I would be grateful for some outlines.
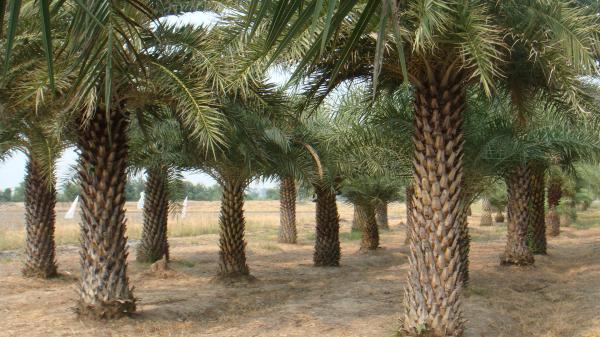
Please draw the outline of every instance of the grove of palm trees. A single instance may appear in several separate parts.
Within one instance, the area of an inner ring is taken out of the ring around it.
[[[187,1],[25,0],[0,3],[1,78],[0,87],[0,165],[24,157],[22,202],[6,197],[0,208],[0,336],[403,336],[407,337],[514,336],[600,336],[600,184],[600,2],[577,0],[438,1],[434,0],[287,0]],[[221,200],[191,200],[185,180],[192,174],[202,174],[216,185]],[[144,191],[137,205],[126,200],[133,179],[144,179]],[[274,185],[275,202],[253,200],[253,189]],[[69,184],[76,186],[77,198],[71,208],[57,197]],[[71,152],[78,158],[69,171],[61,161]],[[8,175],[0,187],[17,186]]]

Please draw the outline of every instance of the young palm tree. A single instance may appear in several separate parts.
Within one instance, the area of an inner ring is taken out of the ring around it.
[[[169,260],[169,254],[167,232],[167,226],[170,204],[176,195],[175,186],[179,178],[178,173],[185,165],[183,136],[180,124],[174,117],[173,112],[166,108],[147,107],[153,112],[144,112],[149,115],[141,124],[138,120],[132,121],[129,143],[130,155],[130,165],[136,173],[143,170],[146,174],[143,215],[143,227],[140,242],[137,248],[136,260],[142,262],[155,262],[162,259]]]

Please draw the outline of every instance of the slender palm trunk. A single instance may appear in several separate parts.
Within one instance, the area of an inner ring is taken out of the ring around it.
[[[386,202],[381,202],[383,203],[378,203],[376,207],[375,208],[376,219],[379,229],[385,230],[389,230],[388,211],[388,203]]]
[[[361,231],[363,226],[362,222],[363,220],[360,215],[359,212],[358,208],[359,208],[355,203],[353,206],[353,217],[351,229],[351,232]]]
[[[336,201],[336,195],[334,189],[315,184],[315,190],[317,198],[316,205],[316,233],[315,250],[313,260],[315,266],[339,266],[340,255],[339,228],[339,218]]]
[[[544,170],[536,169],[531,169],[531,187],[530,218],[527,240],[528,238],[528,246],[533,254],[539,254],[543,255],[547,254],[546,230],[545,215],[545,183]]]
[[[81,283],[79,287],[79,301],[77,310],[79,314],[102,318],[115,318],[132,313],[136,306],[127,275],[127,240],[125,236],[126,226],[124,204],[128,148],[126,135],[128,124],[126,116],[118,109],[108,112],[97,109],[89,124],[79,132],[78,143],[80,151],[79,166],[79,175],[81,187]]]
[[[244,200],[244,191],[247,184],[246,180],[233,177],[222,177],[220,182],[223,189],[221,201],[221,210],[219,219],[220,233],[219,248],[220,246],[219,261],[219,277],[224,278],[233,278],[249,276],[249,268],[246,262],[246,243],[244,237],[245,227],[244,210],[243,212]]]
[[[379,230],[376,219],[374,208],[372,205],[356,205],[356,208],[362,223],[362,233],[360,250],[363,251],[376,250],[379,246]]]
[[[297,240],[296,213],[296,188],[294,180],[292,177],[284,177],[280,184],[280,225],[278,239],[279,242],[284,243],[295,244]]]
[[[410,236],[413,230],[413,217],[412,219],[414,209],[413,204],[414,188],[412,184],[406,186],[405,194],[406,198],[405,197],[406,211],[406,234],[404,243],[408,245],[410,242]]]
[[[55,212],[56,198],[55,181],[54,177],[47,177],[45,172],[35,158],[30,155],[26,170],[27,172],[25,179],[25,211],[26,231],[27,235],[26,240],[26,258],[25,265],[22,271],[24,275],[30,277],[49,278],[57,275],[57,267],[55,257],[55,241],[54,237],[55,227]]]
[[[506,181],[508,196],[509,220],[507,227],[507,241],[505,251],[500,259],[502,265],[530,265],[534,263],[534,258],[531,252],[527,246],[527,230],[529,222],[529,203],[531,199],[530,184],[530,180],[531,176],[529,167],[522,166],[515,169],[506,177]]]
[[[145,187],[145,196],[143,212],[143,229],[140,242],[137,251],[136,260],[142,262],[156,262],[164,257],[167,261],[169,257],[169,249],[167,237],[167,227],[169,206],[168,173],[165,167],[152,168],[147,170],[147,179]]]
[[[547,198],[548,202],[548,211],[547,220],[549,228],[548,235],[551,236],[558,236],[560,233],[560,217],[557,211],[557,207],[559,203],[562,196],[562,187],[560,182],[556,181],[551,181],[548,187],[548,194]]]
[[[422,335],[423,326],[429,336],[462,336],[464,323],[460,307],[461,282],[460,277],[460,246],[459,241],[461,230],[461,190],[463,170],[462,160],[463,150],[462,114],[465,107],[465,93],[462,83],[460,70],[453,65],[428,69],[423,77],[426,81],[415,85],[414,164],[413,180],[415,189],[413,198],[414,206],[410,238],[410,248],[408,282],[405,288],[405,303],[406,309],[403,321],[403,328],[407,335]]]
[[[482,215],[480,221],[480,226],[492,226],[493,222],[492,217],[492,207],[490,202],[488,198],[483,198],[482,201]]]

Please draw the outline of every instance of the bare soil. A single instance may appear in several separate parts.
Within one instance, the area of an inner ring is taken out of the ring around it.
[[[346,239],[342,243],[342,266],[338,268],[316,268],[312,266],[313,243],[310,234],[314,229],[310,223],[300,224],[300,243],[296,245],[277,244],[273,239],[275,228],[267,235],[248,233],[248,263],[257,281],[232,285],[215,282],[218,236],[214,234],[171,239],[172,259],[169,270],[152,272],[149,265],[136,263],[130,255],[129,270],[130,282],[138,299],[138,312],[132,317],[109,322],[81,320],[71,310],[77,297],[78,251],[76,246],[59,246],[58,257],[61,278],[45,281],[22,278],[20,271],[23,256],[20,252],[0,254],[0,336],[218,336],[222,337],[269,336],[396,336],[403,299],[403,288],[408,266],[403,227],[397,225],[401,218],[392,218],[392,231],[382,233],[381,249],[371,254],[359,253],[359,241]],[[464,293],[463,305],[468,337],[600,337],[600,228],[594,227],[585,229],[565,228],[559,237],[549,239],[549,256],[536,256],[536,267],[500,267],[497,259],[504,246],[505,226],[478,227],[478,217],[471,217],[473,240],[471,252],[471,283]],[[350,223],[344,220],[342,231],[349,231]]]

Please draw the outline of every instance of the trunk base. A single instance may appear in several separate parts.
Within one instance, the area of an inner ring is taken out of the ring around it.
[[[498,212],[495,216],[495,219],[494,219],[496,223],[503,223],[505,220],[505,218],[502,212]]]
[[[559,215],[555,209],[549,209],[547,217],[547,222],[549,230],[548,232],[548,236],[555,237],[559,235],[560,233],[560,225],[561,221]]]
[[[23,276],[33,278],[37,278],[48,279],[57,277],[59,275],[57,271],[56,265],[55,265],[51,267],[53,268],[47,269],[40,269],[33,267],[29,266],[25,266],[22,270],[22,272]]]
[[[79,316],[95,319],[114,319],[126,316],[130,316],[136,309],[135,299],[128,300],[115,300],[106,302],[102,302],[92,305],[79,301],[75,310]]]
[[[532,253],[528,251],[517,254],[519,253],[510,253],[512,254],[505,253],[501,255],[500,260],[501,265],[509,265],[526,266],[534,264],[534,258]]]

